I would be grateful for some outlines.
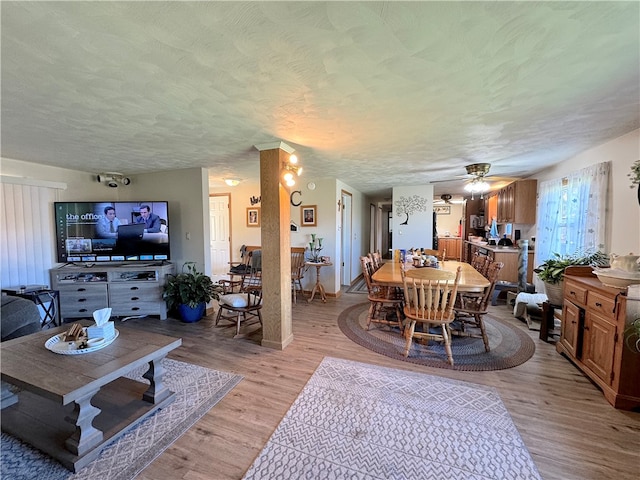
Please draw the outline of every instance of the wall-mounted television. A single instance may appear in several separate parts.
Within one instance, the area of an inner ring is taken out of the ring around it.
[[[63,263],[86,262],[164,261],[170,259],[170,226],[167,201],[142,201],[131,202],[122,202],[54,202],[55,214],[57,261]]]

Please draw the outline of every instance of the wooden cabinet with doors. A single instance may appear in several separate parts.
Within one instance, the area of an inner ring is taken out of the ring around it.
[[[510,184],[498,191],[497,196],[496,215],[498,223],[507,223],[534,224],[536,220],[536,206],[537,180],[520,180]]]
[[[640,407],[640,353],[628,347],[624,340],[624,332],[627,319],[626,311],[627,297],[622,290],[604,286],[592,272],[590,267],[569,267],[565,272],[563,317],[560,341],[556,345],[557,351],[568,358],[603,391],[604,396],[615,408],[632,409]]]
[[[459,237],[438,237],[438,252],[443,252],[444,251],[446,255],[446,259],[460,261],[462,256],[462,239]]]
[[[490,225],[494,217],[497,221],[498,216],[497,212],[498,204],[498,194],[494,194],[485,198],[485,214],[486,222]]]

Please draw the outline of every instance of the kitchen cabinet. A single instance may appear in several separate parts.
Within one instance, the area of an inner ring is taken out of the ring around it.
[[[496,215],[498,223],[534,224],[536,221],[536,208],[537,180],[520,180],[510,184],[498,191],[496,203]]]
[[[628,320],[626,314],[627,298],[623,290],[607,287],[602,284],[589,268],[569,267],[565,272],[563,306],[563,317],[560,340],[556,346],[557,351],[569,359],[602,390],[607,401],[617,408],[629,410],[640,407],[640,384],[637,380],[640,375],[640,353],[626,346],[624,340],[625,325]]]
[[[498,194],[493,194],[485,199],[485,206],[486,220],[489,226],[494,218],[497,220],[498,216],[497,210],[498,206]]]
[[[460,261],[462,256],[462,239],[459,237],[438,237],[438,250],[441,254],[444,251],[446,255],[446,259]]]

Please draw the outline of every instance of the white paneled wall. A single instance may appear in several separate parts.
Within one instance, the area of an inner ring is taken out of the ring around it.
[[[23,285],[49,285],[49,270],[55,262],[54,251],[55,233],[53,203],[57,198],[58,189],[54,186],[32,185],[6,182],[4,176],[0,185],[0,250],[1,258],[0,271],[1,275],[0,286],[4,288]]]

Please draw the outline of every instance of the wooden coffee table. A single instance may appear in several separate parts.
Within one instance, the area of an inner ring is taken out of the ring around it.
[[[0,373],[3,381],[1,423],[2,430],[30,444],[58,460],[68,469],[77,471],[96,458],[104,447],[157,410],[166,406],[174,400],[175,394],[167,389],[163,381],[164,368],[161,362],[170,351],[181,345],[182,339],[118,326],[119,336],[113,343],[97,351],[80,355],[60,355],[45,349],[45,342],[54,335],[68,330],[69,325],[3,342],[0,349]],[[145,364],[150,365],[143,377],[150,381],[150,385],[122,377],[127,373]],[[22,390],[13,396],[4,382],[17,386]]]

